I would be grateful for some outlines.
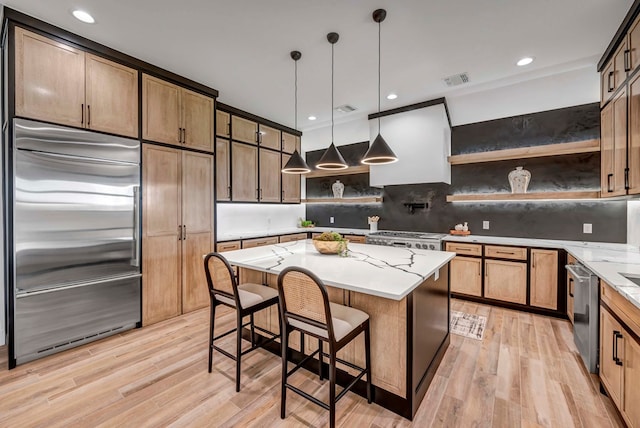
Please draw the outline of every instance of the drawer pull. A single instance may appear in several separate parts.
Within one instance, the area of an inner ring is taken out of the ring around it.
[[[515,253],[514,252],[502,251],[496,251],[497,254],[504,254],[511,255],[515,255]]]

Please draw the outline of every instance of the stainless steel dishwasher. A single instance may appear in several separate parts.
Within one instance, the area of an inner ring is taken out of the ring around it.
[[[586,366],[590,373],[598,373],[599,331],[599,278],[580,263],[566,265],[566,268],[570,275],[570,280],[574,283],[573,287],[574,299],[574,341]]]

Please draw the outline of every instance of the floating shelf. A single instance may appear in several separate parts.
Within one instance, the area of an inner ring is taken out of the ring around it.
[[[447,202],[476,201],[499,201],[542,200],[563,200],[596,199],[600,197],[600,191],[570,191],[566,192],[544,192],[519,194],[507,193],[487,193],[447,195]]]
[[[369,165],[358,165],[356,166],[351,166],[345,169],[339,170],[314,170],[309,173],[304,175],[305,178],[334,177],[333,176],[351,175],[365,173],[369,173],[370,171]]]
[[[328,204],[337,204],[352,203],[350,204],[367,203],[382,202],[382,196],[373,196],[371,197],[365,197],[343,198],[316,198],[302,199],[301,202],[306,203],[313,203],[317,204],[321,203]]]
[[[574,154],[594,152],[600,151],[600,139],[587,140],[567,143],[552,144],[540,146],[526,147],[500,150],[448,156],[448,160],[451,165],[457,165],[519,159]]]

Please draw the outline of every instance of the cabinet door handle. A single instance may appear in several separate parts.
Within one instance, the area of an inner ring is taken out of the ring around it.
[[[256,131],[256,141],[259,145],[261,142],[261,135],[259,131]]]
[[[534,253],[532,256],[532,268],[535,269],[535,264],[536,256]]]
[[[231,187],[229,186],[227,186],[227,198],[231,199],[229,198],[231,198]]]
[[[613,174],[611,173],[607,175],[607,192],[611,193],[612,192],[613,192],[612,186],[612,182]]]
[[[182,128],[182,143],[185,143],[186,145],[186,128]]]
[[[181,241],[182,239],[182,226],[180,225],[178,225],[178,241]]]
[[[256,189],[256,199],[260,200],[258,199],[260,199],[260,194],[259,196],[260,190],[261,189]]]
[[[91,114],[90,105],[87,105],[87,126],[90,126],[91,120]]]
[[[186,240],[187,239],[186,226],[187,225],[183,225],[182,227],[183,233],[183,240]]]
[[[630,189],[629,174],[629,167],[625,168],[625,189]]]
[[[607,88],[609,93],[612,92],[613,92],[614,88],[612,84],[612,77],[614,76],[614,72],[612,71],[610,71],[607,78]]]
[[[181,143],[182,141],[181,136],[182,138],[182,129],[180,126],[178,134],[178,142]]]
[[[625,72],[631,71],[630,70],[630,60],[629,62],[630,56],[629,58],[630,50],[628,49],[626,50],[625,50],[623,55],[624,61],[624,66]]]
[[[84,125],[84,104],[81,104],[81,124]]]
[[[620,366],[624,365],[618,356],[618,339],[624,338],[623,337],[623,335],[618,331],[614,331],[614,351],[615,357],[614,359],[616,363],[616,365]]]
[[[230,122],[227,122],[226,125],[226,130],[227,128],[226,135],[229,136],[231,132],[230,127]]]
[[[488,277],[488,265],[485,264],[485,276]]]
[[[573,298],[574,297],[573,290],[573,278],[569,278],[569,296]]]

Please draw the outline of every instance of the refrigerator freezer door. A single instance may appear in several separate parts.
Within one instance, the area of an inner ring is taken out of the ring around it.
[[[129,277],[97,283],[82,284],[60,288],[55,290],[37,292],[32,295],[17,298],[15,302],[15,346],[14,354],[18,364],[109,336],[133,327],[141,320],[140,299],[140,274]]]
[[[14,226],[16,295],[76,283],[92,282],[105,278],[139,273],[137,262],[137,213],[134,202],[135,189],[139,184],[139,165],[128,163],[28,150],[15,150]]]

